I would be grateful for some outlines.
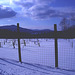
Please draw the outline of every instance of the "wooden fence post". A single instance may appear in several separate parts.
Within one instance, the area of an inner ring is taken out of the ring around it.
[[[23,62],[21,60],[21,53],[20,42],[20,34],[19,27],[19,23],[17,23],[17,28],[18,40],[18,46],[19,58],[19,62]]]
[[[54,24],[54,28],[55,38],[55,66],[57,69],[58,65],[58,47],[57,36],[56,38],[57,34],[57,26],[58,25]]]

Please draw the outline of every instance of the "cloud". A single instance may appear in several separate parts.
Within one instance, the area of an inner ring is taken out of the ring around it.
[[[52,7],[50,6],[51,2],[55,1],[53,0],[16,0],[18,1],[13,1],[14,3],[20,6],[21,6],[22,10],[21,14],[26,17],[26,16],[29,17],[33,18],[34,19],[46,19],[54,17],[68,17],[72,15],[75,15],[75,10],[72,10],[72,8],[69,9],[69,7],[64,8],[66,7],[61,8],[63,7],[58,8],[60,7],[55,8],[57,7]]]
[[[28,2],[22,3],[24,2],[15,2],[15,4],[16,4],[28,9],[29,8],[35,4]]]
[[[13,0],[13,2],[22,3],[31,2],[29,3],[39,4],[43,3],[41,4],[47,4],[52,2],[53,1],[55,0]]]
[[[55,0],[13,0],[13,3],[17,5],[17,4],[23,7],[24,8],[29,8],[36,5],[40,5],[45,6],[43,5],[48,5],[53,1]]]
[[[36,5],[32,7],[28,10],[28,11],[31,17],[37,19],[45,19],[53,17],[61,17],[65,16],[64,13],[60,12],[56,10],[51,7],[50,7],[47,5],[42,6],[40,5]]]
[[[9,18],[15,16],[17,13],[14,11],[9,7],[4,6],[0,5],[0,19],[5,18]]]
[[[53,0],[35,0],[35,3],[40,4],[47,4],[47,5],[51,3]]]
[[[75,8],[73,7],[57,7],[53,8],[55,11],[58,11],[64,14],[63,15],[62,17],[65,17],[69,19],[74,19],[75,21]]]

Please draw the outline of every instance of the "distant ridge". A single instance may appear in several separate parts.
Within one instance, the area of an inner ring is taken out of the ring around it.
[[[27,33],[25,32],[34,34],[37,33],[35,34],[40,33],[47,33],[53,31],[48,29],[38,30],[35,29],[33,30],[20,27],[19,30],[20,28],[20,32],[24,32]],[[0,29],[5,29],[11,31],[16,31],[17,33],[17,26],[15,25],[9,25],[11,26],[7,25],[5,26],[0,26]]]
[[[7,26],[9,25],[5,26],[0,26],[0,29],[6,29],[12,31],[16,31],[17,33],[17,27],[18,26],[14,25]],[[21,28],[20,26],[20,32],[31,32],[32,30],[24,28]]]

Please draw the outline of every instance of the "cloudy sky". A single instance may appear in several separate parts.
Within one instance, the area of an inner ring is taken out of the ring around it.
[[[53,29],[53,25],[56,24],[58,25],[58,29],[59,28],[59,24],[61,20],[65,17],[68,19],[74,19],[75,21],[75,0],[0,0],[0,26],[7,25],[12,25],[12,24],[16,25],[16,23],[20,23],[20,26],[25,28],[32,29]]]

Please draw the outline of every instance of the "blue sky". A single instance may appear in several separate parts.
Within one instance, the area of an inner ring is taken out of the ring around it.
[[[15,24],[20,23],[20,26],[25,28],[32,29],[52,29],[52,31],[54,27],[52,26],[55,24],[59,25],[58,26],[58,29],[60,29],[59,24],[61,20],[65,17],[70,20],[73,19],[75,20],[75,0],[0,0],[0,26],[7,25],[13,25],[11,24],[17,25]]]

